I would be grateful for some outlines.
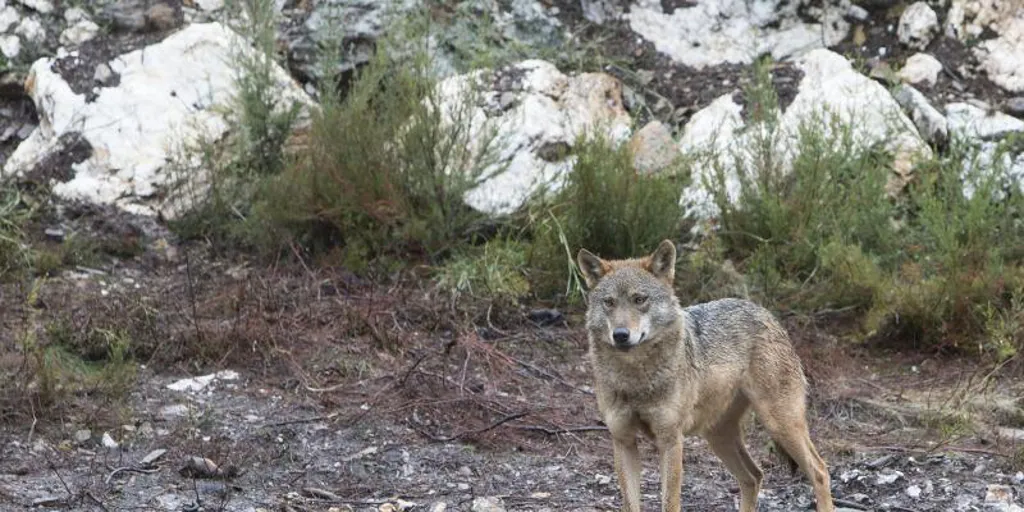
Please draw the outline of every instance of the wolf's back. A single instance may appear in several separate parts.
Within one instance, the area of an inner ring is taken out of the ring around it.
[[[758,343],[790,343],[786,332],[768,310],[750,301],[742,299],[728,298],[697,304],[684,308],[687,318],[688,335],[697,359],[709,364],[734,363],[743,364],[748,363],[752,347]]]

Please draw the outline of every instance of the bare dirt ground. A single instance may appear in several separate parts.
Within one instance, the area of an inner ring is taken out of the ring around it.
[[[610,444],[595,408],[578,306],[556,313],[532,311],[545,304],[504,305],[452,299],[412,272],[368,282],[331,267],[257,266],[240,256],[212,255],[206,243],[173,246],[149,237],[133,257],[104,255],[92,264],[48,279],[34,304],[24,283],[2,285],[4,375],[19,359],[19,340],[27,331],[86,355],[91,331],[126,328],[139,369],[123,399],[79,389],[46,408],[28,385],[26,396],[5,396],[0,403],[0,510],[245,510],[321,511],[420,510],[487,510],[483,498],[498,498],[506,510],[616,510],[619,502],[612,471]],[[1009,364],[995,371],[954,359],[868,350],[840,337],[839,320],[786,318],[812,384],[812,435],[829,463],[839,504],[854,510],[984,510],[1001,489],[1024,495],[1020,447],[1006,438],[1022,425],[1019,372]],[[701,440],[690,439],[685,454],[684,502],[688,510],[734,510],[738,487]],[[801,510],[812,506],[809,485],[777,464],[759,427],[751,425],[749,445],[767,474],[760,510]],[[215,380],[199,391],[170,390],[169,383],[222,370],[237,371],[237,379]],[[644,444],[646,510],[655,510],[658,492],[653,450]],[[124,241],[132,231],[129,222],[113,230]],[[194,463],[193,457],[207,458],[217,469]]]

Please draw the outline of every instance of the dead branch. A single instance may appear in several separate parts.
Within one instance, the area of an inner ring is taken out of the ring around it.
[[[513,425],[508,428],[513,428],[519,430],[534,431],[543,433],[549,435],[555,435],[582,432],[586,432],[607,431],[607,427],[598,425],[560,428],[551,428],[535,425]]]
[[[525,411],[505,416],[489,425],[482,428],[465,431],[446,437],[439,437],[428,433],[419,429],[416,429],[418,432],[436,442],[449,442],[460,439],[467,436],[478,435],[494,429],[508,422],[527,416],[531,412]]]

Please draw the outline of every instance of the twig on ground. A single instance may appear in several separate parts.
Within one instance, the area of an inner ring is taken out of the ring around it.
[[[912,453],[931,454],[940,451],[949,451],[961,453],[968,453],[989,455],[1004,458],[1012,458],[1012,456],[1007,454],[991,450],[981,448],[959,447],[945,445],[941,445],[934,448],[919,448],[892,446],[885,446],[865,447],[865,451],[891,451],[907,453]]]
[[[108,475],[105,479],[105,483],[109,484],[114,477],[118,474],[124,472],[132,472],[146,474],[150,474],[158,472],[160,469],[156,468],[147,469],[130,466],[125,466],[114,468]]]
[[[341,411],[336,411],[329,414],[297,419],[286,420],[265,424],[261,428],[270,428],[290,425],[308,423],[331,420],[341,414]]]
[[[551,428],[535,425],[513,425],[509,427],[520,430],[541,432],[545,434],[552,435],[581,432],[586,432],[607,431],[607,427],[598,425],[560,428]]]
[[[447,437],[439,437],[428,433],[419,429],[416,431],[436,442],[450,442],[471,435],[478,435],[494,429],[508,422],[527,416],[531,412],[525,411],[505,416],[485,427],[461,432]]]

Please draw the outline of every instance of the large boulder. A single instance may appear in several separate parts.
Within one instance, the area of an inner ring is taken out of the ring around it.
[[[585,73],[573,76],[564,75],[551,63],[538,60],[527,60],[505,69],[497,71],[495,75],[480,73],[450,77],[439,85],[443,105],[456,105],[466,97],[471,87],[486,86],[481,104],[474,105],[471,112],[463,116],[477,133],[477,140],[495,132],[496,160],[484,171],[480,183],[466,194],[465,203],[477,210],[494,215],[511,213],[525,204],[530,197],[541,190],[554,191],[562,186],[562,180],[573,164],[573,158],[565,154],[576,142],[578,136],[604,131],[608,138],[621,142],[629,137],[632,121],[622,106],[621,83],[612,76],[602,73]]]
[[[64,198],[114,205],[134,213],[151,214],[161,212],[170,217],[177,212],[163,209],[173,199],[170,185],[176,177],[174,170],[197,167],[185,163],[196,156],[185,149],[199,141],[220,139],[230,128],[226,117],[236,92],[234,63],[238,51],[253,51],[240,36],[219,23],[193,24],[155,44],[122,55],[105,64],[120,78],[116,86],[98,86],[82,92],[58,72],[53,58],[38,59],[32,66],[25,86],[38,111],[39,127],[21,144],[4,165],[3,177],[37,171],[47,176],[64,175],[53,187],[55,194]],[[274,78],[282,107],[295,103],[313,105],[311,100],[283,69],[275,68]],[[87,151],[73,160],[53,158],[66,147],[69,140],[75,140],[75,146]],[[39,166],[68,165],[70,169],[40,169]]]
[[[699,69],[720,64],[745,64],[768,52],[776,59],[798,56],[811,49],[833,46],[843,40],[849,30],[849,25],[843,17],[849,9],[849,1],[830,2],[827,9],[814,6],[821,3],[804,0],[695,0],[671,9],[664,9],[662,0],[636,0],[626,15],[632,30],[653,44],[657,50],[668,55],[676,62]],[[816,18],[816,22],[806,22],[806,18]]]
[[[762,141],[769,140],[780,165],[785,169],[789,167],[796,150],[801,127],[809,126],[825,136],[836,135],[831,133],[836,126],[851,130],[850,135],[855,144],[863,147],[882,144],[895,155],[892,168],[891,192],[895,192],[906,180],[916,159],[931,156],[931,150],[920,136],[913,122],[905,115],[900,106],[883,86],[857,72],[844,57],[828,50],[821,49],[810,52],[796,62],[804,74],[797,96],[779,117],[773,131],[766,125],[748,125],[741,115],[743,107],[734,101],[734,94],[724,95],[696,114],[685,127],[679,145],[683,153],[713,157],[737,158],[750,168]],[[684,199],[691,214],[700,219],[710,219],[719,212],[703,183],[714,178],[714,167],[710,165],[697,165],[693,181],[684,192]],[[725,184],[729,199],[738,200],[739,179],[731,162],[725,168]]]

